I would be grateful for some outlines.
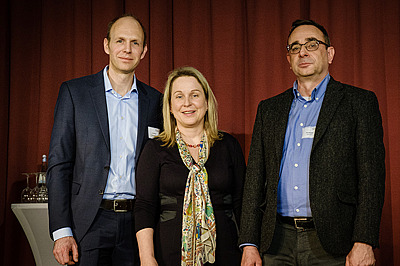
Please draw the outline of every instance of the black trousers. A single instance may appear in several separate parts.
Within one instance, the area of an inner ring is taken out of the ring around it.
[[[278,266],[287,265],[296,265],[309,266],[313,265],[334,266],[345,265],[346,260],[346,256],[335,257],[325,251],[321,245],[315,229],[310,229],[300,230],[291,225],[285,224],[277,220],[273,239],[270,247],[266,254],[262,255],[263,265],[274,265]]]
[[[96,217],[91,227],[80,243],[78,243],[79,255],[79,261],[78,265],[85,266],[95,266],[99,265],[104,266],[129,266],[140,265],[136,238],[134,232],[134,221],[133,212],[118,213],[110,210],[99,209]]]

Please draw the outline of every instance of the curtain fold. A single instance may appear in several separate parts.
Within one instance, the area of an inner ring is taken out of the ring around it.
[[[373,91],[377,94],[382,114],[385,136],[387,172],[386,183],[386,195],[381,226],[381,248],[376,251],[377,265],[400,265],[400,228],[400,111],[400,8],[400,2],[389,0],[330,0],[326,1],[308,0],[267,1],[249,0],[173,0],[159,1],[107,0],[85,1],[73,0],[57,1],[1,0],[4,7],[0,12],[2,42],[0,46],[0,54],[3,59],[0,65],[1,94],[0,107],[1,140],[0,145],[0,169],[3,176],[0,181],[0,265],[34,265],[34,260],[27,240],[10,207],[11,203],[19,202],[20,193],[25,185],[25,180],[21,173],[38,171],[41,155],[48,153],[54,108],[60,84],[66,80],[99,72],[109,61],[103,49],[103,40],[106,35],[107,23],[113,18],[123,13],[132,13],[139,17],[147,30],[149,51],[137,70],[136,74],[139,79],[162,91],[169,72],[174,68],[186,65],[194,66],[203,73],[211,85],[219,104],[220,128],[236,136],[241,144],[247,159],[258,101],[275,95],[291,87],[295,78],[287,63],[285,46],[291,23],[297,18],[312,19],[327,27],[336,53],[330,73],[337,80]]]
[[[9,97],[9,76],[10,60],[9,55],[10,43],[5,41],[0,42],[0,56],[4,59],[0,61],[0,93],[2,97],[0,97],[0,129],[1,127],[0,136],[0,176],[3,178],[0,178],[0,239],[1,243],[5,236],[5,206],[7,206],[7,179],[8,145],[8,137]],[[9,3],[5,3],[0,11],[0,38],[3,40],[8,40],[10,36],[8,29],[10,25],[9,12]],[[3,249],[0,249],[0,258],[4,257],[4,253]]]

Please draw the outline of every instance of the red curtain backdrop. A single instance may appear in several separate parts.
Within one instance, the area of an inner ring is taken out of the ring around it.
[[[383,118],[386,150],[386,195],[381,226],[381,248],[376,251],[377,265],[400,265],[400,49],[400,2],[396,0],[285,0],[213,0],[140,0],[98,0],[94,1],[66,0],[62,1],[44,0],[1,0],[0,23],[0,55],[2,59],[0,65],[0,172],[0,265],[34,265],[34,260],[27,240],[20,225],[11,210],[10,205],[19,201],[21,191],[26,184],[21,172],[37,172],[42,154],[48,153],[54,108],[59,88],[62,81],[98,72],[108,63],[108,58],[102,49],[108,21],[123,13],[133,13],[141,19],[148,31],[149,51],[137,70],[137,75],[139,79],[162,91],[168,74],[175,67],[186,65],[195,66],[206,76],[219,102],[220,129],[232,133],[239,139],[247,159],[258,101],[277,94],[290,87],[295,79],[286,60],[285,45],[291,22],[298,18],[313,19],[326,27],[336,50],[335,59],[330,72],[335,79],[373,91],[377,94]]]

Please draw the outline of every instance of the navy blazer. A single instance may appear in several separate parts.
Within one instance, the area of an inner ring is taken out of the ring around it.
[[[385,189],[385,155],[382,122],[377,99],[375,93],[337,82],[331,76],[318,119],[310,157],[309,174],[309,188],[311,209],[317,232],[322,245],[327,252],[332,254],[345,255],[351,250],[354,242],[365,242],[376,248],[379,244],[379,229]],[[272,240],[275,226],[277,207],[277,191],[279,180],[279,173],[286,130],[291,105],[294,97],[292,88],[280,94],[264,101],[259,104],[253,132],[245,183],[239,244],[250,243],[257,244],[262,254],[267,251]]]
[[[47,178],[49,194],[49,217],[50,235],[59,228],[71,227],[75,238],[79,242],[88,230],[98,212],[107,180],[111,161],[109,127],[104,83],[103,70],[96,74],[75,79],[65,82],[61,85],[54,113],[54,123],[51,137]],[[139,119],[136,156],[136,161],[148,138],[148,127],[161,128],[161,93],[155,89],[137,80],[137,85],[139,100]]]

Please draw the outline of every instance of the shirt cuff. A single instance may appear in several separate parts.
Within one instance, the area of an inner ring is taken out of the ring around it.
[[[253,246],[257,248],[258,250],[258,246],[254,244],[248,243],[244,243],[238,246],[240,247],[238,248],[242,249],[247,246]]]
[[[55,241],[59,239],[64,237],[73,236],[72,231],[70,227],[64,227],[66,228],[62,228],[57,230],[53,232],[53,240]]]

